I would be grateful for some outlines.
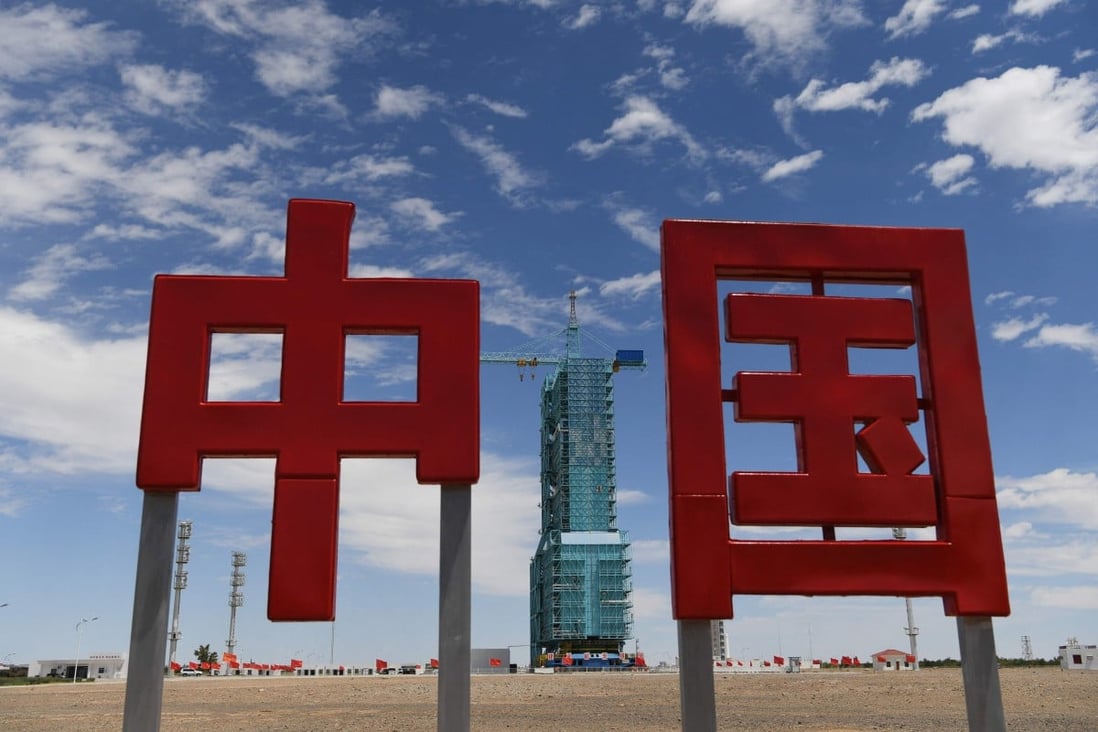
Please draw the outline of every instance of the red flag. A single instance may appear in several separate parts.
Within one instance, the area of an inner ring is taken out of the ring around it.
[[[375,659],[375,671],[379,673],[384,670],[388,669],[388,665],[387,661],[380,659]]]
[[[910,654],[906,654],[905,659],[908,663],[915,663],[917,659],[914,655]]]
[[[780,656],[775,655],[773,658],[773,662],[775,665],[784,666],[785,664],[785,658]]]
[[[176,662],[171,662],[170,665],[172,671],[175,672],[181,671],[182,665]]]
[[[770,667],[772,665],[770,661],[763,661],[763,665],[766,667]]]
[[[852,663],[856,666],[860,666],[862,665],[858,657],[854,657]]]
[[[561,660],[562,665],[569,666],[573,665],[573,661],[571,653],[564,653]]]
[[[736,664],[739,666],[743,666],[743,662],[738,660],[737,659]]]
[[[832,657],[830,660],[830,664],[836,666],[840,664],[839,659]]]
[[[197,661],[193,661],[189,662],[189,664],[190,669],[198,670],[199,666]]]
[[[637,652],[635,659],[635,666],[638,667],[643,668],[647,667],[643,652],[641,653]]]
[[[303,667],[303,661],[299,659],[295,659],[291,658],[290,661],[290,666],[295,669]]]
[[[501,666],[501,659],[495,658],[490,658],[489,663],[491,667],[497,667]]]
[[[439,665],[439,661],[435,658],[431,658],[430,661],[430,667],[433,669],[438,669]]]
[[[852,664],[852,660],[850,657],[846,656],[842,656],[841,661],[841,665],[843,665],[848,666]]]

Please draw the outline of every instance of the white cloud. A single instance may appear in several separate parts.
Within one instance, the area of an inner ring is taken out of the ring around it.
[[[566,297],[539,297],[528,292],[516,272],[468,252],[448,252],[426,258],[419,263],[423,274],[453,276],[478,280],[481,285],[481,318],[483,322],[513,328],[530,337],[543,336],[548,332],[558,332],[568,316],[568,303]],[[580,298],[577,303],[578,314],[582,323],[620,332],[626,328],[620,321],[607,314],[601,305],[588,298]]]
[[[81,255],[74,244],[59,244],[51,247],[35,260],[34,264],[27,270],[25,279],[12,289],[9,296],[11,300],[20,301],[41,300],[53,295],[70,277],[81,272],[112,268],[110,261],[104,256],[94,253],[88,256]]]
[[[139,111],[148,114],[157,114],[165,111],[184,112],[201,103],[205,95],[205,83],[201,75],[186,70],[174,71],[168,70],[158,65],[128,65],[120,68],[120,76],[127,89],[126,97],[129,104]]]
[[[596,158],[615,145],[631,145],[633,149],[643,153],[647,152],[654,142],[665,140],[676,140],[686,147],[690,159],[699,160],[706,158],[706,152],[694,139],[687,130],[665,113],[649,97],[631,96],[625,100],[622,116],[616,118],[604,132],[605,139],[598,143],[586,138],[571,146],[588,159]]]
[[[356,53],[368,54],[383,40],[395,33],[395,24],[376,10],[358,17],[344,17],[329,12],[323,0],[305,0],[293,3],[262,0],[201,0],[181,5],[188,15],[219,33],[249,40],[257,46],[252,52],[257,78],[273,95],[284,97],[300,94],[313,96],[328,106],[339,103],[323,93],[337,82],[336,71],[342,61]]]
[[[945,195],[956,195],[976,185],[976,180],[968,175],[975,162],[971,155],[959,154],[936,162],[927,167],[926,172],[933,185]]]
[[[676,52],[670,47],[651,44],[644,49],[644,54],[656,60],[658,77],[662,86],[672,90],[682,90],[689,82],[683,69],[672,64]]]
[[[1074,472],[1066,468],[1057,468],[1047,473],[1021,478],[1006,476],[996,477],[998,506],[1002,509],[1024,509],[1028,519],[1077,526],[1089,530],[1098,529],[1098,474]]]
[[[646,273],[638,273],[630,276],[604,282],[600,284],[599,289],[600,294],[605,297],[626,297],[636,300],[653,292],[658,292],[661,285],[661,278],[659,269]]]
[[[1073,62],[1077,63],[1093,56],[1097,53],[1094,49],[1077,49],[1073,51],[1072,58]]]
[[[604,206],[610,211],[614,223],[636,241],[652,251],[659,251],[659,225],[651,214],[643,210],[620,205],[611,199]]]
[[[502,116],[514,118],[524,118],[529,115],[524,109],[516,105],[491,99],[478,94],[470,94],[465,97],[467,102],[478,104],[483,106],[495,113]]]
[[[8,439],[8,446],[16,454],[6,456],[15,462],[12,470],[55,474],[98,473],[132,474],[136,450],[146,352],[145,336],[100,340],[88,339],[64,324],[45,320],[30,313],[8,308],[0,308],[0,351],[6,355],[0,361],[0,393],[4,394],[4,409],[0,411],[0,435]]]
[[[528,203],[528,190],[542,184],[542,177],[526,171],[515,156],[488,136],[478,136],[458,126],[451,126],[451,132],[462,147],[478,156],[483,167],[496,178],[496,191],[514,205],[524,205]]]
[[[1013,540],[1020,539],[1032,536],[1033,532],[1033,525],[1027,521],[1021,521],[1002,528],[1002,538],[1005,540]]]
[[[391,267],[385,267],[373,265],[354,265],[349,268],[349,278],[411,278],[415,276],[413,271],[405,268]]]
[[[979,13],[981,8],[978,4],[970,4],[951,11],[948,16],[951,19],[957,20],[971,17]]]
[[[867,22],[858,2],[846,0],[774,0],[765,3],[752,0],[694,0],[685,17],[685,22],[700,26],[721,25],[740,29],[754,48],[750,58],[767,63],[771,60],[799,65],[808,56],[826,48],[825,38],[830,29],[863,25]]]
[[[819,149],[811,152],[775,163],[762,174],[761,179],[765,182],[770,182],[808,170],[815,166],[823,156],[823,152]]]
[[[420,197],[411,197],[398,200],[390,204],[390,209],[409,225],[413,227],[435,232],[461,215],[460,212],[446,213],[439,211],[431,201]]]
[[[1079,324],[1045,324],[1023,345],[1030,348],[1057,346],[1066,348],[1088,354],[1098,362],[1098,329],[1093,322]]]
[[[1039,327],[1048,320],[1048,314],[1039,314],[1028,320],[1014,318],[992,324],[992,336],[995,340],[1006,342],[1015,340],[1022,335]]]
[[[633,614],[636,619],[664,620],[671,617],[671,598],[666,592],[649,589],[644,587],[634,586],[632,594],[633,608]]]
[[[279,387],[282,364],[282,333],[241,333],[222,332],[213,334],[211,341],[207,393],[209,401],[277,401],[279,397]]]
[[[0,485],[0,516],[6,516],[10,518],[15,518],[26,504],[25,500],[17,497],[12,489]]]
[[[1015,0],[1010,7],[1009,13],[1016,15],[1025,15],[1033,17],[1038,17],[1059,5],[1063,4],[1067,0]]]
[[[382,179],[409,175],[415,172],[414,165],[405,157],[378,157],[368,154],[360,154],[348,160],[342,160],[327,169],[311,171],[312,175],[319,178],[323,174],[322,180],[328,184],[375,182]]]
[[[597,22],[601,14],[600,9],[597,5],[586,4],[581,6],[576,16],[565,21],[564,26],[575,31],[589,26]]]
[[[999,35],[987,34],[981,34],[973,41],[972,52],[975,55],[992,49],[1000,45],[1006,41],[1020,42],[1027,39],[1027,35],[1015,30],[1011,30]]]
[[[441,105],[445,98],[421,85],[403,89],[383,85],[376,94],[374,116],[381,119],[392,119],[401,117],[418,118],[433,106]]]
[[[633,562],[640,564],[659,564],[670,565],[670,542],[666,539],[641,539],[631,541],[631,551]]]
[[[996,302],[1016,295],[1013,291],[1001,291],[999,292],[990,294],[986,296],[984,301],[986,305],[991,305]]]
[[[946,8],[946,4],[940,0],[906,0],[897,15],[887,19],[884,26],[889,35],[890,39],[911,35],[917,35],[926,31],[932,23],[935,17],[943,12]]]
[[[20,80],[32,80],[56,74],[67,74],[80,69],[103,63],[114,57],[128,54],[135,47],[135,34],[111,30],[108,23],[85,23],[87,13],[81,10],[62,8],[52,4],[35,7],[28,3],[12,8],[0,10],[0,79]]]
[[[1042,587],[1034,588],[1030,593],[1030,599],[1036,606],[1077,609],[1098,609],[1098,588],[1090,587],[1069,586],[1067,587]]]
[[[945,92],[932,102],[919,105],[912,113],[912,120],[923,121],[941,117],[944,125],[943,139],[954,146],[975,146],[987,155],[991,167],[1031,170],[1046,174],[1049,180],[1044,186],[1028,191],[1027,198],[1033,205],[1044,207],[1065,203],[1098,203],[1098,73],[1083,74],[1077,77],[1061,77],[1058,68],[1041,66],[1030,69],[1011,68],[995,79],[977,78]]]
[[[776,101],[774,107],[780,118],[791,115],[794,106],[811,111],[836,111],[848,109],[857,109],[880,113],[886,109],[890,102],[887,98],[876,99],[872,97],[885,86],[896,85],[911,87],[929,75],[929,70],[920,60],[893,58],[887,62],[875,61],[870,68],[870,76],[866,81],[845,83],[835,88],[827,89],[823,80],[812,79],[792,102],[788,96]],[[784,127],[792,122],[782,121]]]

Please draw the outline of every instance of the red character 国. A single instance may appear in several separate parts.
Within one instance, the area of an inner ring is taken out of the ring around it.
[[[942,596],[947,615],[986,616],[1009,614],[1004,568],[962,231],[724,222],[665,221],[661,253],[665,321],[673,606],[676,619],[731,618],[733,594],[868,595]],[[722,409],[731,401],[737,422],[791,422],[796,436],[797,472],[727,472]],[[722,384],[719,307],[723,305],[727,342],[789,344],[792,365],[788,372],[736,372],[731,384]],[[846,349],[851,346],[918,350],[919,374],[872,375],[849,374]],[[729,294],[720,305],[716,301],[718,279],[812,282],[813,295]],[[934,541],[837,541],[832,527],[935,527]],[[731,536],[730,523],[737,525],[822,526],[825,534],[820,540],[752,541]],[[857,283],[911,287],[911,299],[826,296],[826,283]],[[926,424],[926,456],[906,426],[922,419]],[[858,470],[859,454],[870,472]],[[926,461],[929,472],[914,472]]]

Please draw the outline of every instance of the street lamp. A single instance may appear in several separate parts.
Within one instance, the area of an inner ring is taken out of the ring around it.
[[[74,664],[74,676],[73,683],[77,683],[79,662],[80,646],[81,633],[84,626],[89,623],[98,620],[97,616],[89,619],[85,618],[78,622],[75,627],[77,634],[76,657]]]

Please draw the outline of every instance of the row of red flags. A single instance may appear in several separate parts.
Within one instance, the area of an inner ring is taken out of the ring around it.
[[[862,664],[858,657],[843,656],[840,658],[831,658],[829,663],[833,666],[861,666]],[[770,667],[773,665],[784,666],[786,661],[785,657],[774,655],[773,662],[764,660],[761,664],[765,667]],[[717,665],[723,665],[729,667],[745,665],[743,661],[734,661],[730,659],[723,663],[718,660]],[[822,659],[813,659],[812,665],[822,665]]]
[[[222,656],[221,661],[209,662],[190,661],[186,667],[197,670],[219,670],[224,667],[231,669],[242,669],[292,671],[302,667],[304,662],[299,659],[290,659],[290,664],[262,664],[251,662],[240,663],[235,654],[226,653]],[[184,667],[179,663],[173,661],[170,665],[172,672],[179,672]]]

